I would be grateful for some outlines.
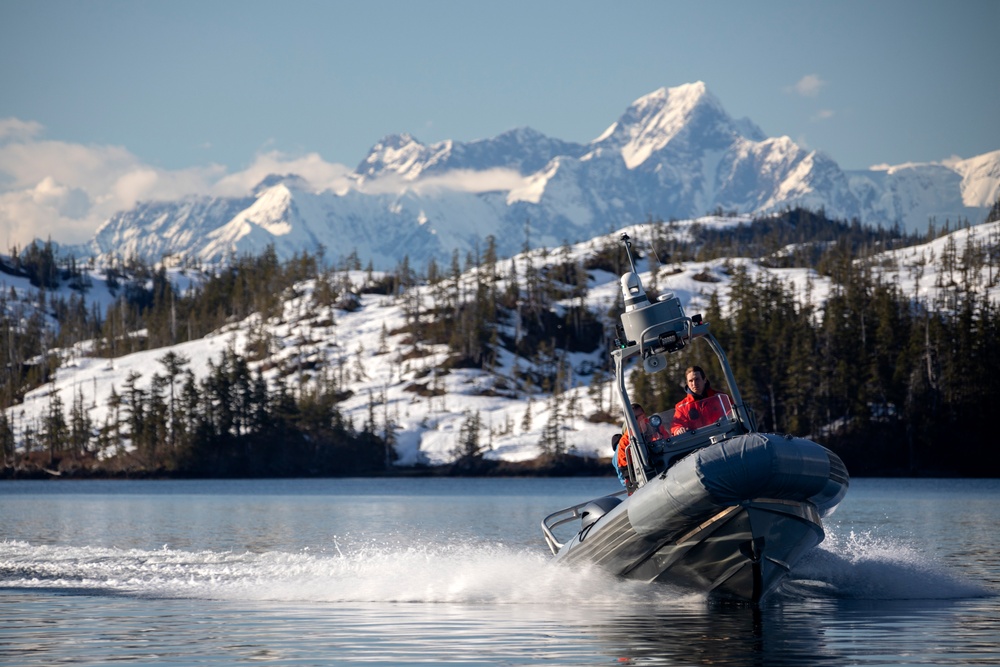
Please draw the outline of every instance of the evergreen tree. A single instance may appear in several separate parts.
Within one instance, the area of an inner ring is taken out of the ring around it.
[[[551,397],[549,403],[549,416],[542,430],[539,446],[544,455],[557,457],[566,453],[566,444],[563,430],[564,424],[564,419],[560,397],[556,394]]]
[[[48,461],[50,466],[54,465],[58,456],[62,453],[68,440],[68,430],[63,409],[64,405],[59,392],[53,392],[50,396],[48,408],[42,422],[41,443],[48,451]]]
[[[82,389],[78,389],[73,401],[70,414],[68,441],[70,450],[75,457],[81,457],[89,452],[93,429],[93,424],[85,405]]]
[[[471,412],[467,412],[466,417],[460,428],[458,443],[457,447],[451,451],[452,457],[458,460],[461,465],[468,465],[480,458],[483,450],[480,438],[480,432],[482,428],[482,423],[479,410]]]
[[[3,458],[3,467],[6,468],[14,465],[16,452],[16,441],[12,425],[5,411],[0,410],[0,454]]]

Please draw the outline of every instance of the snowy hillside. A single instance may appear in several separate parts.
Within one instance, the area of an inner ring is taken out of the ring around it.
[[[444,367],[449,351],[445,345],[415,347],[404,330],[407,303],[433,304],[436,289],[426,284],[398,297],[362,293],[365,282],[380,276],[355,270],[344,274],[360,296],[358,309],[342,310],[314,302],[315,280],[302,283],[285,295],[282,315],[263,322],[256,316],[229,325],[204,339],[109,360],[86,357],[86,345],[62,351],[63,363],[52,382],[28,393],[23,403],[7,410],[16,433],[36,427],[58,392],[64,406],[81,399],[95,425],[106,422],[112,387],[120,394],[129,374],[139,374],[138,387],[148,388],[153,375],[165,373],[161,360],[169,350],[190,360],[190,369],[200,378],[228,346],[240,353],[246,348],[251,330],[266,331],[274,342],[270,355],[253,363],[267,369],[269,381],[300,388],[318,380],[323,373],[334,373],[352,395],[338,407],[358,426],[373,416],[379,425],[394,424],[399,465],[436,464],[452,460],[460,430],[473,413],[479,413],[483,429],[480,440],[489,444],[487,457],[515,461],[538,457],[543,432],[554,410],[559,410],[567,447],[580,454],[604,457],[616,425],[589,422],[586,417],[602,409],[614,409],[610,379],[592,374],[606,348],[590,353],[567,353],[563,360],[569,372],[568,391],[556,403],[540,390],[524,391],[513,378],[533,363],[502,350],[494,371]],[[753,258],[678,263],[650,268],[650,257],[639,266],[644,283],[678,295],[689,315],[703,312],[713,291],[725,300],[733,266],[743,264],[751,274],[770,271],[799,295],[821,305],[829,293],[830,281],[807,269],[768,269]],[[974,240],[1000,250],[1000,222],[963,229],[925,245],[884,253],[871,264],[904,290],[931,302],[946,297],[953,277],[939,265],[949,246],[960,250]],[[638,225],[557,250],[541,249],[500,262],[499,272],[506,275],[512,267],[523,277],[529,268],[585,259],[627,232],[635,239],[649,239],[653,233],[650,225]],[[584,305],[595,313],[608,313],[619,298],[618,276],[599,270],[590,271]],[[686,235],[692,224],[721,228],[747,222],[747,218],[703,218],[673,225],[676,234]],[[0,274],[0,290],[28,302],[34,290],[22,279]],[[984,272],[971,278],[1000,303],[999,277]],[[112,301],[105,285],[97,280],[86,296],[102,307]],[[184,289],[194,275],[174,269],[170,277]],[[476,274],[469,270],[461,278],[467,292],[474,290]]]
[[[829,156],[802,148],[787,137],[767,137],[749,119],[733,120],[702,82],[652,92],[631,104],[619,118],[587,145],[561,141],[527,128],[468,143],[444,141],[427,146],[408,134],[390,135],[377,142],[349,179],[349,186],[312,183],[294,175],[271,176],[244,197],[184,199],[170,202],[144,202],[110,217],[87,246],[74,251],[103,261],[136,256],[152,263],[171,256],[222,263],[234,254],[253,254],[272,243],[283,260],[303,251],[315,253],[321,245],[334,262],[355,252],[362,262],[389,271],[405,257],[415,266],[448,262],[455,250],[463,257],[495,236],[500,255],[509,256],[521,250],[528,235],[533,246],[578,242],[623,226],[653,219],[689,219],[720,211],[756,215],[798,206],[825,211],[829,217],[891,227],[898,223],[910,230],[925,230],[929,220],[980,223],[1000,192],[1000,150],[968,159],[936,164],[888,166],[846,173]]]
[[[956,289],[971,285],[973,291],[987,298],[993,303],[1000,304],[1000,271],[997,264],[1000,259],[1000,222],[991,222],[955,231],[928,243],[883,253],[877,257],[874,263],[883,280],[898,285],[902,293],[929,305],[933,310],[951,310],[951,302]],[[961,257],[966,254],[981,256],[982,264],[978,269],[970,271],[964,268],[961,261],[948,260],[948,256]],[[986,260],[987,254],[992,255],[993,261]]]

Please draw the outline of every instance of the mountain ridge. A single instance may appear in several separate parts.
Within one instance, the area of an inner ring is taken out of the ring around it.
[[[333,261],[353,254],[385,270],[406,259],[418,266],[449,261],[452,253],[471,254],[493,235],[500,255],[511,256],[527,243],[551,246],[583,240],[615,228],[651,219],[688,219],[719,211],[758,215],[800,206],[875,225],[923,231],[930,219],[981,222],[1000,193],[1000,150],[963,160],[845,172],[828,154],[803,148],[787,137],[768,137],[749,119],[733,120],[702,81],[654,91],[635,100],[607,129],[586,145],[554,139],[530,128],[518,128],[487,139],[465,142],[447,140],[425,145],[408,133],[390,134],[378,141],[350,177],[350,186],[340,192],[291,174],[268,176],[246,197],[183,199],[172,202],[143,202],[106,220],[89,243],[72,251],[79,258],[90,256],[101,262],[132,256],[154,262],[173,256],[220,264],[235,254],[256,253],[273,244],[281,259],[323,247]]]

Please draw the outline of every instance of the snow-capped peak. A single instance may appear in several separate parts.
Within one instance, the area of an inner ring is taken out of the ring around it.
[[[663,149],[686,131],[691,131],[711,137],[713,143],[719,144],[718,135],[729,141],[743,133],[726,113],[719,102],[708,90],[704,82],[700,81],[672,88],[661,88],[636,100],[616,122],[598,138],[591,145],[619,150],[628,168],[634,169]]]
[[[1000,150],[998,150],[968,159],[956,161],[951,167],[963,177],[961,186],[963,202],[969,207],[989,207],[1000,199]]]
[[[358,169],[362,177],[373,177],[386,173],[393,173],[406,180],[412,181],[418,178],[428,166],[446,158],[452,149],[453,141],[447,140],[427,146],[407,133],[386,136],[373,147]]]
[[[899,222],[912,231],[925,228],[929,218],[982,221],[1000,193],[1000,150],[966,160],[845,173],[830,157],[805,150],[788,137],[768,138],[749,119],[733,120],[702,81],[671,88],[661,88],[635,100],[603,135],[586,144],[558,140],[526,127],[471,142],[441,141],[428,146],[409,134],[390,134],[378,141],[342,190],[315,191],[296,175],[269,175],[248,196],[139,203],[134,209],[116,214],[100,229],[89,247],[99,260],[119,256],[135,256],[155,261],[166,255],[219,258],[256,251],[273,243],[281,257],[325,247],[333,260],[355,253],[379,268],[390,268],[406,257],[417,266],[471,252],[493,235],[499,254],[511,254],[523,246],[527,220],[531,242],[555,245],[649,218],[694,218],[719,209],[757,215],[794,206],[824,209],[829,216],[891,226]]]

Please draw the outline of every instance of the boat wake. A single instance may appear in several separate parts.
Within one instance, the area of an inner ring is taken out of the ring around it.
[[[941,600],[990,597],[998,595],[981,584],[961,578],[926,554],[900,541],[880,538],[868,532],[851,532],[845,536],[838,535],[828,528],[824,542],[801,559],[781,586],[781,594],[786,597],[830,598],[864,600]]]
[[[39,546],[22,541],[0,542],[0,589],[41,589],[63,593],[140,596],[145,597],[292,602],[375,602],[550,605],[555,598],[563,604],[618,605],[624,594],[653,603],[665,598],[675,602],[692,596],[667,588],[617,580],[597,568],[570,569],[552,563],[547,554],[495,545],[367,545],[348,548],[336,545],[324,551],[250,553],[176,550],[166,547],[152,551],[101,547]]]
[[[276,552],[185,551],[166,547],[157,550],[123,549],[111,547],[33,545],[24,541],[4,541],[0,543],[0,588],[92,595],[292,602],[374,602],[549,605],[557,598],[562,606],[615,606],[625,598],[650,605],[700,603],[706,597],[667,586],[617,579],[594,566],[569,567],[552,562],[547,553],[498,545],[382,544],[333,545],[324,551]],[[853,532],[844,538],[828,532],[826,541],[801,559],[777,593],[785,599],[814,598],[893,600],[906,599],[951,599],[990,596],[996,593],[959,578],[910,547]]]

